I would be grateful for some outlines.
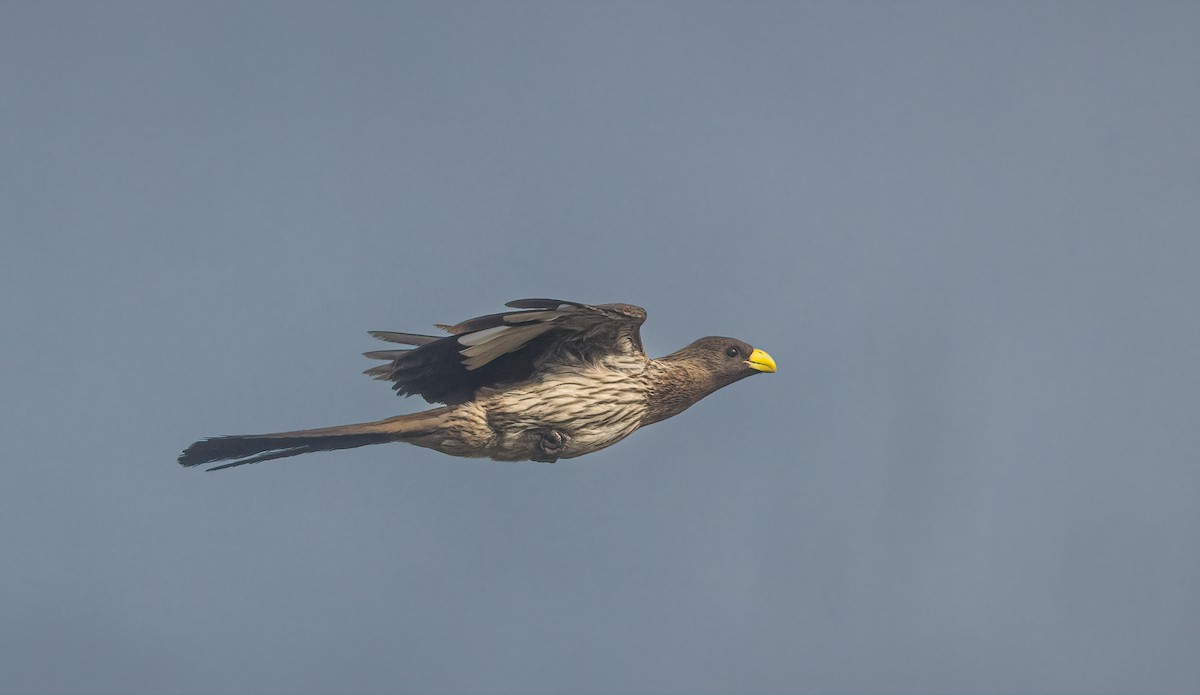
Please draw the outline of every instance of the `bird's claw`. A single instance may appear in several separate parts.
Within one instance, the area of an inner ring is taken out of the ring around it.
[[[565,439],[561,432],[557,430],[550,429],[541,431],[537,446],[537,452],[530,457],[532,461],[544,463],[552,463],[556,462],[565,446]]]

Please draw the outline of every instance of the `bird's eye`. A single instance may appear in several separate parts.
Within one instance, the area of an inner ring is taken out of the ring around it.
[[[739,349],[735,346],[727,347],[726,354],[729,357],[737,357],[740,353]]]

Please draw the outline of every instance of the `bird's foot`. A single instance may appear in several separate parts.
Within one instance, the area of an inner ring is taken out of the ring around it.
[[[556,462],[566,445],[566,440],[560,431],[551,429],[541,431],[539,440],[536,446],[536,450],[530,458],[534,461],[544,463],[552,463]]]

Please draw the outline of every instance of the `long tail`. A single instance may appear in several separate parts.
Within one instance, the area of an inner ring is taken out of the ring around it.
[[[444,415],[452,409],[445,407],[373,422],[307,430],[254,435],[214,437],[198,441],[190,445],[178,458],[178,464],[189,467],[229,459],[239,459],[232,462],[206,469],[212,471],[312,452],[336,450],[410,439],[435,432],[442,425]]]

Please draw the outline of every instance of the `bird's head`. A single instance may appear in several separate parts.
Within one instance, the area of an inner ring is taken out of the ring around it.
[[[733,338],[710,336],[698,340],[670,356],[672,359],[684,361],[701,369],[711,377],[714,390],[749,376],[762,372],[776,372],[776,365],[773,359],[764,351],[757,349],[742,341]]]

